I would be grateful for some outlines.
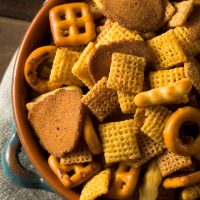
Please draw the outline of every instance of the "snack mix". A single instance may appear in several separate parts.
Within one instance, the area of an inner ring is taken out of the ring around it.
[[[39,142],[49,155],[47,161],[52,171],[67,190],[78,187],[81,200],[107,199],[142,200],[174,200],[178,199],[187,200],[194,200],[200,198],[200,34],[200,0],[89,0],[78,1],[71,3],[67,1],[50,9],[49,14],[51,37],[47,46],[38,46],[27,58],[24,69],[24,75],[29,87],[31,101],[27,103],[28,120]]]

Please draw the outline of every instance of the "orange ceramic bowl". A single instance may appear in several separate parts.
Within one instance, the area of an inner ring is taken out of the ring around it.
[[[22,144],[25,150],[33,164],[36,169],[39,173],[45,180],[55,191],[66,199],[74,200],[79,199],[79,194],[74,191],[66,189],[61,183],[51,170],[48,165],[47,160],[47,154],[41,147],[36,137],[35,137],[27,119],[27,115],[26,104],[28,101],[28,94],[30,89],[24,78],[24,68],[25,62],[30,53],[35,49],[45,44],[45,40],[46,41],[50,32],[49,19],[49,10],[53,7],[68,1],[66,0],[48,0],[38,13],[34,19],[24,38],[20,47],[14,71],[13,80],[12,96],[13,102],[13,107],[16,125],[18,134]]]

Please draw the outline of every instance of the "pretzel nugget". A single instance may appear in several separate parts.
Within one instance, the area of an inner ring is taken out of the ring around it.
[[[73,75],[77,77],[90,89],[94,86],[94,83],[90,75],[88,68],[88,60],[91,54],[95,47],[95,44],[91,42],[90,42],[84,50],[77,61],[74,65],[72,69],[72,71]]]
[[[164,138],[165,144],[170,151],[177,154],[184,156],[194,156],[200,154],[200,135],[197,136],[191,143],[187,144],[183,143],[183,141],[181,140],[179,132],[182,125],[187,122],[192,122],[196,123],[200,128],[200,111],[199,109],[188,106],[187,106],[183,108],[180,108],[173,113],[168,119],[164,129]]]
[[[170,30],[150,40],[149,41],[148,43],[149,45],[152,49],[155,55],[155,67],[158,69],[167,69],[171,68],[176,65],[181,64],[187,61],[187,58],[182,49],[179,43],[173,30]]]
[[[108,198],[117,200],[118,199],[126,199],[132,196],[138,182],[140,172],[140,168],[134,168],[131,164],[131,163],[121,162],[118,165],[117,169],[114,169],[116,168],[111,169],[111,177],[109,189],[107,194],[106,195]]]
[[[109,183],[110,179],[111,171],[110,169],[104,169],[106,170],[102,171],[98,174],[92,178],[85,184],[83,188],[80,196],[80,200],[95,200],[97,197],[102,196],[102,195],[107,193],[108,191]]]
[[[144,72],[146,65],[146,60],[144,57],[140,57],[126,54],[117,53],[113,53],[112,56],[112,60],[108,81],[107,86],[112,89],[117,90],[124,91],[122,92],[138,93],[142,91],[143,87],[144,76]]]
[[[162,181],[162,176],[156,160],[154,160],[149,163],[146,173],[145,172],[143,183],[140,189],[140,196],[139,200],[153,200],[157,199],[158,193],[158,189]]]
[[[41,66],[44,67],[50,63],[53,63],[53,60],[55,56],[57,48],[54,46],[44,46],[35,50],[31,53],[27,59],[25,64],[24,73],[26,80],[31,87],[36,91],[42,93],[44,93],[55,89],[60,87],[62,85],[61,83],[51,82],[49,80],[49,76],[47,80],[39,77],[37,72]]]
[[[77,78],[72,74],[72,69],[75,63],[78,59],[81,54],[80,52],[69,51],[67,48],[58,48],[54,59],[52,68],[50,76],[50,81],[53,82],[57,82],[66,85],[75,85],[80,87],[83,86],[83,83]]]
[[[48,163],[50,167],[54,173],[59,179],[66,188],[73,188],[81,184],[93,176],[100,171],[101,168],[99,164],[94,162],[89,163],[86,165],[80,164],[64,165],[60,165],[59,160],[59,159],[52,155],[50,155],[48,159]],[[75,172],[72,174],[71,176],[71,172]]]
[[[92,153],[92,154],[96,155],[102,153],[103,149],[102,151],[102,146],[100,141],[94,128],[88,112],[87,112],[84,117],[85,117],[84,121],[83,134],[85,140],[87,144],[89,149]]]
[[[86,44],[95,38],[96,35],[95,30],[95,26],[90,8],[86,3],[80,2],[78,3],[73,3],[63,4],[55,7],[51,9],[49,13],[50,25],[54,41],[56,45],[60,47],[60,46],[64,47],[69,46],[77,46],[81,45]]]
[[[183,79],[174,84],[153,89],[146,92],[143,92],[136,95],[134,99],[136,106],[141,107],[146,107],[155,105],[172,104],[179,104],[182,100],[184,96],[188,94],[191,90],[192,88],[192,84],[190,80],[188,79]]]
[[[182,193],[181,191],[181,196],[182,200],[195,200],[199,198],[200,196],[200,184],[199,184],[197,185],[196,185],[183,189]]]
[[[192,186],[192,185],[200,183],[200,171],[196,171],[198,172],[194,172],[188,175],[182,176],[177,177],[169,178],[164,179],[163,183],[163,187],[167,189],[170,188],[174,188],[185,187]]]

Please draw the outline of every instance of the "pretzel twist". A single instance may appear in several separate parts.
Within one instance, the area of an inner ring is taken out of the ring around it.
[[[59,179],[66,188],[73,188],[81,184],[87,180],[100,171],[101,167],[98,163],[93,162],[89,163],[85,166],[82,164],[63,165],[60,165],[59,159],[52,155],[50,155],[48,159],[48,163],[50,167],[54,173]],[[74,174],[70,175],[70,172],[74,172]]]
[[[31,53],[27,59],[25,65],[24,72],[26,80],[31,87],[35,90],[42,93],[53,90],[60,87],[61,85],[60,83],[50,82],[49,80],[45,80],[38,77],[38,73],[37,72],[38,68],[42,65],[45,65],[45,62],[49,62],[53,60],[55,56],[56,50],[57,48],[54,46],[45,46],[38,48]]]
[[[181,140],[179,135],[179,131],[182,125],[186,122],[192,122],[196,123],[200,128],[200,111],[199,109],[187,106],[188,107],[180,108],[171,115],[167,121],[167,122],[164,129],[164,138],[165,144],[169,150],[170,151],[177,154],[184,156],[196,156],[200,154],[200,135],[199,135],[194,139],[192,143],[186,144]]]
[[[199,171],[192,173],[188,175],[178,177],[170,178],[166,178],[163,182],[163,187],[167,189],[172,188],[187,187],[195,184],[200,183],[200,171]]]
[[[135,168],[129,164],[128,164],[124,162],[120,162],[118,167],[116,170],[112,170],[111,179],[111,187],[110,187],[108,192],[106,195],[106,197],[113,199],[125,199],[132,196],[133,193],[137,184],[140,172],[140,168]]]
[[[134,99],[135,104],[139,107],[146,107],[155,105],[166,104],[178,104],[182,101],[184,96],[188,94],[192,88],[192,84],[190,80],[186,78],[184,79],[183,79],[174,84],[157,88],[144,92],[137,94]]]

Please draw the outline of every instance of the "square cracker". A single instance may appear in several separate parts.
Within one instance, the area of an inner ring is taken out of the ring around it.
[[[187,20],[187,19],[189,16],[193,8],[194,4],[194,0],[189,0],[185,1],[179,2],[175,4],[176,12],[171,19],[168,24],[170,28],[171,27],[183,26]]]
[[[82,97],[82,103],[88,107],[91,111],[98,119],[99,121],[103,121],[106,117],[114,111],[118,104],[118,101],[117,92],[111,89],[107,88],[107,79],[108,78],[104,77],[99,81],[94,85],[94,86],[87,94]]]
[[[118,53],[113,53],[112,56],[112,61],[109,75],[108,80],[107,86],[112,89],[119,90],[125,92],[132,93],[136,93],[134,94],[141,92],[143,88],[144,75],[144,71],[146,66],[146,60],[145,58],[131,55]]]
[[[99,127],[99,131],[102,142],[103,149],[105,158],[105,160],[107,164],[112,163],[129,160],[132,160],[140,157],[140,154],[137,142],[136,135],[134,131],[133,125],[134,121],[131,119],[132,120],[128,120],[117,122],[113,122],[105,124],[101,124]]]
[[[190,157],[180,156],[176,154],[172,153],[168,151],[159,157],[158,162],[159,167],[162,175],[164,177],[169,175],[181,169],[188,167],[192,164],[191,158]]]
[[[77,61],[74,65],[72,69],[72,71],[73,75],[77,77],[90,89],[94,86],[94,83],[90,75],[88,68],[88,61],[90,56],[92,52],[95,48],[95,44],[91,42],[90,42],[84,50]]]
[[[97,197],[102,196],[102,195],[107,193],[108,192],[109,182],[110,182],[111,170],[109,169],[104,169],[106,170],[102,171],[98,174],[91,178],[83,187],[82,192],[81,190],[80,200],[95,200]]]
[[[190,33],[188,29],[189,28],[183,27],[176,27],[174,30],[174,32],[178,40],[178,41],[180,44],[186,55],[191,56],[195,56],[199,54],[200,52],[200,41],[199,39],[195,41],[192,41],[188,38],[190,38]]]
[[[170,30],[148,41],[148,43],[155,55],[155,67],[158,69],[168,69],[173,67],[179,64],[181,64],[187,61],[187,58],[183,51],[181,46],[178,41],[176,36],[173,30]]]
[[[55,57],[53,63],[52,69],[50,75],[50,81],[52,82],[56,82],[61,83],[65,85],[70,85],[83,86],[83,83],[76,77],[72,74],[72,69],[75,63],[78,59],[81,54],[80,52],[71,51],[66,48],[62,47],[57,49]]]
[[[146,118],[144,121],[144,123],[141,129],[141,131],[147,135],[153,140],[164,147],[164,140],[163,133],[165,125],[172,112],[166,108],[162,106],[154,106],[146,108],[146,110],[145,114]]]

